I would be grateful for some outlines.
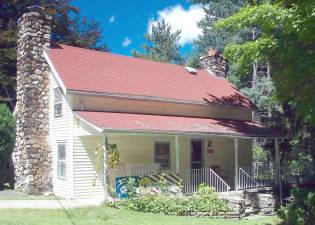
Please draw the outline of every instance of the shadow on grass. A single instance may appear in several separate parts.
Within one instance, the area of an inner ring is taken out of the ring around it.
[[[72,225],[76,225],[76,224],[72,217],[71,216],[71,215],[67,209],[63,206],[61,200],[56,197],[55,196],[55,200],[57,200],[59,204],[60,205],[62,210],[65,214],[71,223]]]

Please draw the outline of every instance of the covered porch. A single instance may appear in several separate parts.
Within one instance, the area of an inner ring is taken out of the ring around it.
[[[115,144],[120,155],[120,162],[113,169],[109,168],[104,159],[104,183],[113,184],[116,177],[139,176],[150,176],[153,180],[155,175],[163,173],[167,175],[169,180],[175,183],[181,180],[184,194],[193,194],[201,183],[212,186],[219,192],[265,186],[270,185],[270,181],[263,182],[255,180],[251,171],[244,169],[252,167],[252,140],[256,138],[271,138],[275,139],[276,156],[274,164],[279,166],[279,159],[278,142],[273,132],[253,122],[232,120],[216,120],[212,119],[168,116],[99,112],[77,112],[78,117],[86,124],[98,131],[91,134],[86,132],[83,125],[80,138],[90,146],[102,143],[106,160],[107,149],[110,144]]]

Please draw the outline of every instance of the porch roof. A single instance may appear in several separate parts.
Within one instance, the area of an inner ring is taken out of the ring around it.
[[[215,119],[188,117],[171,116],[159,115],[138,114],[124,113],[104,112],[84,111],[76,111],[77,116],[96,127],[102,132],[107,131],[135,132],[152,133],[183,134],[199,134],[208,135],[255,138],[256,137],[270,137],[268,138],[276,137],[276,133],[272,130],[254,122],[248,121]]]

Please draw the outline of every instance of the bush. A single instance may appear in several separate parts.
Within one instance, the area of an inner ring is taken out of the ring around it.
[[[203,212],[207,213],[210,215],[217,215],[220,213],[225,213],[230,211],[226,201],[220,199],[214,189],[210,187],[206,187],[205,185],[201,185],[198,190],[196,194],[188,197],[175,195],[166,194],[156,195],[148,194],[141,196],[136,196],[126,200],[122,200],[114,203],[110,203],[109,206],[117,208],[122,207],[133,210],[148,213],[162,213],[168,215],[192,215]]]
[[[313,225],[315,220],[315,194],[314,192],[310,192],[296,188],[294,188],[291,192],[293,199],[291,203],[290,203],[285,207],[280,208],[279,212],[278,213],[279,217],[283,220],[282,225]]]
[[[8,107],[4,104],[0,104],[0,191],[3,187],[3,184],[8,174],[8,165],[10,161],[11,154],[14,147],[15,139],[15,121],[13,116],[11,112]]]

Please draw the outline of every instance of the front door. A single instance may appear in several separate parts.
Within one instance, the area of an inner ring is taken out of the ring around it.
[[[203,162],[202,151],[202,140],[191,140],[191,169],[201,169],[202,167]]]

